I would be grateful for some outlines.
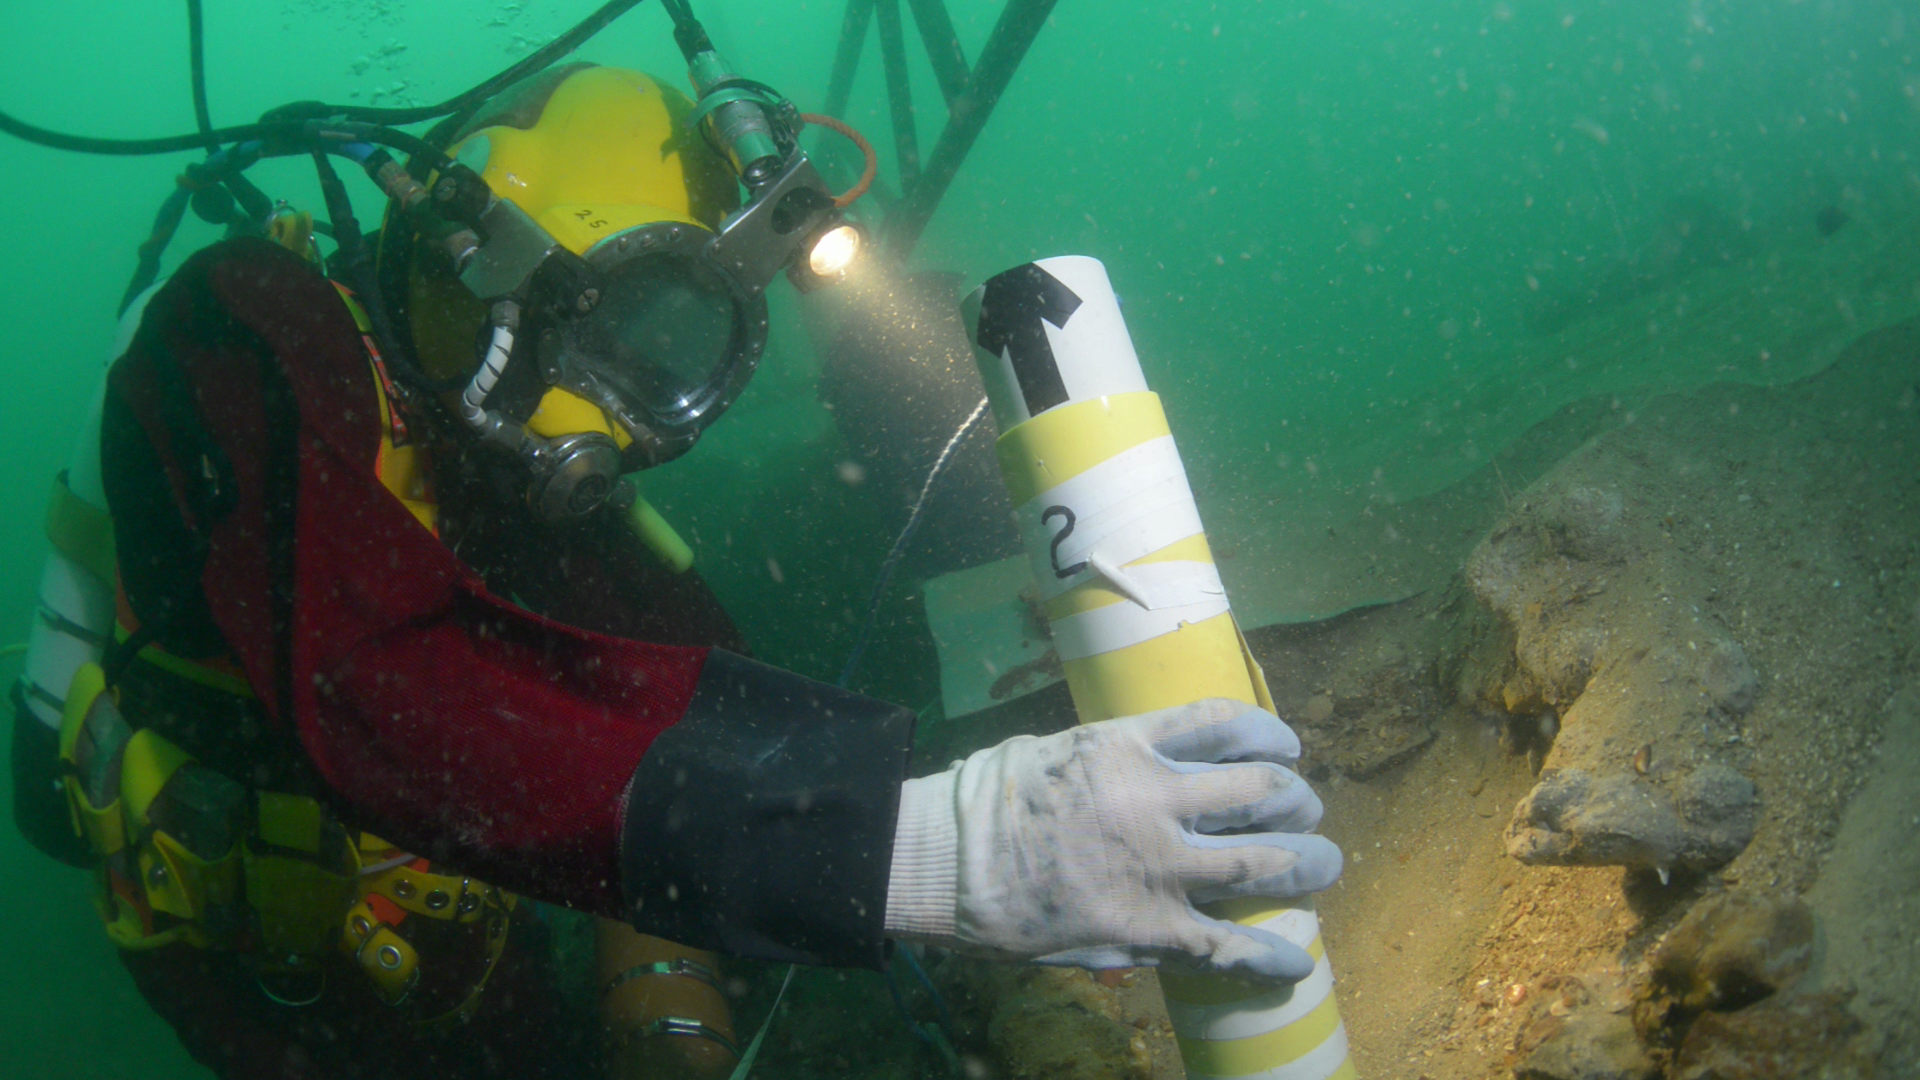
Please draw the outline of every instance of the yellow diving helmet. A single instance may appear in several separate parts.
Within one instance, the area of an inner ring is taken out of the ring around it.
[[[465,209],[437,228],[417,226],[406,288],[406,314],[422,369],[441,379],[469,373],[458,412],[484,440],[518,453],[530,470],[528,502],[548,520],[578,519],[630,493],[619,476],[678,457],[742,391],[764,351],[769,326],[764,289],[826,235],[850,233],[823,181],[786,131],[749,176],[747,201],[716,111],[637,71],[578,64],[551,69],[501,94],[459,128],[447,150],[456,167],[428,185],[436,202]],[[468,191],[448,183],[466,177]]]

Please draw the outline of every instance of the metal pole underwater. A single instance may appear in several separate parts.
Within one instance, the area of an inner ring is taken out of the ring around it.
[[[1236,626],[1158,396],[1148,389],[1104,266],[1092,257],[1056,257],[1019,266],[990,279],[964,302],[968,330],[1001,434],[995,446],[1079,718],[1084,724],[1213,697],[1225,697],[1273,708],[1264,678]],[[1187,1073],[1191,1079],[1350,1080],[1356,1075],[1332,990],[1333,978],[1311,901],[1245,900],[1208,906],[1209,914],[1276,932],[1311,953],[1317,964],[1307,980],[1276,991],[1224,979],[1163,974],[1161,982]]]

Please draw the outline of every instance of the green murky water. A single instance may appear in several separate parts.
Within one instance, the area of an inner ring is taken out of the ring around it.
[[[1308,617],[1416,590],[1449,561],[1445,538],[1417,545],[1383,520],[1474,475],[1554,411],[1586,401],[1621,410],[1645,392],[1725,379],[1775,383],[1817,370],[1858,333],[1920,310],[1913,277],[1884,246],[1920,215],[1920,12],[1896,1],[1115,3],[1064,0],[1055,10],[916,251],[913,266],[973,282],[1034,256],[1087,253],[1107,262],[1152,385],[1163,393],[1239,607],[1259,620]],[[898,495],[847,483],[848,439],[820,403],[824,318],[784,296],[770,359],[746,396],[692,456],[647,479],[648,492],[695,543],[701,564],[764,656],[820,677],[838,670],[901,512]],[[10,303],[0,529],[0,624],[25,629],[43,553],[40,508],[102,367],[134,249],[183,159],[81,157],[0,140],[0,278]],[[583,16],[582,3],[271,0],[207,6],[209,90],[216,123],[236,123],[297,97],[385,104],[436,101],[490,74]],[[0,1059],[11,1076],[199,1075],[126,984],[72,874],[39,859],[9,829],[0,831],[6,918],[0,925]],[[35,124],[98,136],[170,134],[191,128],[184,13],[171,3],[26,4],[0,8],[0,107]],[[823,98],[842,5],[706,0],[696,8],[736,66],[815,109]],[[912,573],[889,596],[863,686],[917,707],[938,691]],[[680,65],[662,9],[645,3],[583,50],[585,58],[655,71],[677,82]],[[883,191],[898,181],[878,54],[868,47],[847,116],[879,145]],[[922,153],[946,121],[930,66],[909,47]],[[309,169],[271,161],[252,174],[271,194],[318,207]],[[1003,5],[951,0],[963,51],[976,58]],[[172,246],[174,262],[214,235],[195,221]],[[362,219],[377,220],[378,205],[360,185]]]

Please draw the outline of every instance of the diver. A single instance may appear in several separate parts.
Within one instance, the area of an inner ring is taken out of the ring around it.
[[[862,240],[795,142],[793,116],[686,31],[698,102],[639,72],[576,63],[543,68],[454,116],[427,138],[308,117],[208,158],[188,185],[242,191],[237,162],[309,139],[339,249],[323,265],[310,216],[277,207],[132,296],[95,421],[49,508],[50,556],[26,674],[14,691],[15,820],[37,847],[97,874],[96,905],[136,984],[196,1058],[222,1076],[577,1075],[601,1052],[615,1076],[722,1075],[740,1055],[713,953],[817,965],[880,967],[894,938],[1013,960],[1109,967],[1163,963],[1278,985],[1306,977],[1315,961],[1280,937],[1201,913],[1210,900],[1308,895],[1339,876],[1339,850],[1313,834],[1321,804],[1288,764],[1300,745],[1280,719],[1244,702],[1210,701],[997,744],[930,776],[908,778],[912,712],[758,663],[629,475],[683,455],[747,384],[769,333],[764,291],[778,274],[829,284]],[[597,915],[605,1049],[572,1030],[548,984],[554,957],[537,900]],[[353,161],[391,196],[383,228],[360,238],[330,158]],[[374,140],[409,149],[404,166]]]

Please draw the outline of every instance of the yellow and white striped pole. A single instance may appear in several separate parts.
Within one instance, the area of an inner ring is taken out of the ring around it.
[[[1273,707],[1266,685],[1233,620],[1160,400],[1147,387],[1104,266],[1090,257],[1057,257],[1026,264],[992,278],[966,300],[966,321],[1001,435],[996,447],[1079,718],[1085,724],[1217,696]],[[1248,900],[1209,906],[1210,914],[1274,932],[1307,950],[1317,963],[1309,978],[1272,992],[1225,979],[1163,975],[1161,981],[1189,1078],[1312,1080],[1355,1077],[1332,989],[1333,978],[1310,901]]]

